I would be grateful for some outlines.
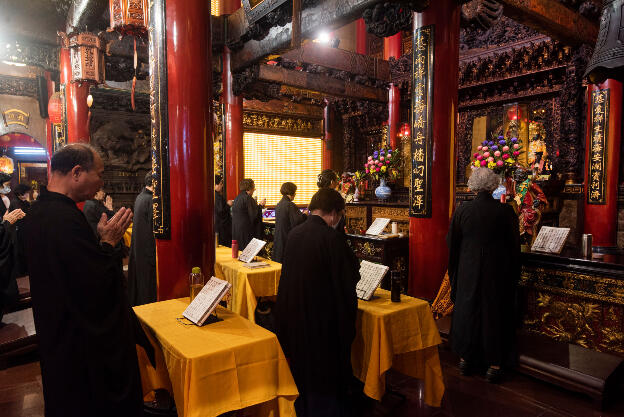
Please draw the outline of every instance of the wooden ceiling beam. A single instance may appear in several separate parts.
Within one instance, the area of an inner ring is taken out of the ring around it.
[[[300,71],[289,70],[279,67],[263,64],[259,64],[258,80],[268,82],[291,86],[309,90],[317,91],[328,95],[346,97],[355,99],[370,100],[381,102],[387,102],[388,98],[387,90],[380,88],[367,86],[348,81],[344,81],[324,75],[308,73]]]
[[[578,13],[564,6],[560,2],[553,0],[497,0],[504,5],[504,15],[516,21],[562,42],[568,44],[576,45],[584,43],[593,46],[595,44],[599,29],[598,25]]]
[[[301,13],[301,38],[314,38],[319,30],[332,30],[361,18],[365,9],[373,7],[382,0],[327,0],[319,2],[316,6],[304,9]],[[263,39],[259,41],[251,40],[247,41],[240,50],[232,53],[232,71],[239,71],[245,67],[255,63],[264,57],[287,49],[290,45],[292,34],[292,26],[290,22],[283,26],[275,26],[271,28],[269,34]],[[242,7],[228,17],[228,44],[235,44],[251,28],[246,18],[244,9]]]
[[[298,49],[289,51],[281,55],[283,59],[301,63],[317,65],[328,68],[347,72],[352,74],[380,80],[387,82],[391,81],[389,62],[381,59],[340,49],[328,47],[314,42],[308,42]]]

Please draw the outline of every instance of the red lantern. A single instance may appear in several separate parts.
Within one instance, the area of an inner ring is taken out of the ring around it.
[[[78,34],[70,34],[69,38],[65,33],[59,32],[65,48],[70,48],[70,54],[72,71],[71,72],[71,82],[88,83],[92,83],[99,84],[104,82],[105,78],[104,49],[105,41],[99,36],[92,33],[86,32]]]
[[[50,98],[48,104],[48,109],[49,121],[53,124],[62,124],[63,106],[63,100],[60,92],[54,92]]]
[[[149,9],[149,0],[109,0],[110,18],[110,29],[121,33],[141,37],[146,37],[148,31]]]

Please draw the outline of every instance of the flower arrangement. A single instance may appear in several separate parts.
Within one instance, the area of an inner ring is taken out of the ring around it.
[[[503,136],[498,136],[496,141],[484,141],[477,147],[477,151],[473,155],[473,160],[472,165],[476,167],[487,167],[498,173],[507,173],[515,167],[518,157],[522,152],[522,144],[520,140],[515,137],[505,139]]]
[[[401,162],[401,158],[399,149],[382,148],[382,149],[374,151],[372,155],[370,155],[364,165],[365,173],[367,175],[372,179],[377,180],[383,179],[388,180],[393,180],[398,178],[400,174]]]

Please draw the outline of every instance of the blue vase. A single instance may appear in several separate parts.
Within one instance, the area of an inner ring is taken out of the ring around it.
[[[385,200],[389,198],[391,195],[391,188],[386,185],[386,181],[384,177],[380,179],[380,184],[375,190],[375,194],[377,198],[381,200]]]

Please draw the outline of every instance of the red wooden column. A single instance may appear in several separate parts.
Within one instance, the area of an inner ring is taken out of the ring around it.
[[[366,26],[362,17],[356,21],[356,53],[367,55],[367,35]]]
[[[71,82],[71,67],[70,50],[67,48],[61,48],[60,53],[61,74],[60,79],[61,83],[65,84],[66,109],[67,119],[67,143],[83,142],[88,143],[90,140],[90,133],[88,127],[88,113],[87,98],[89,94],[89,84],[85,83],[81,84]]]
[[[324,113],[324,137],[322,153],[322,168],[323,170],[332,168],[332,161],[333,155],[332,151],[333,147],[333,140],[331,130],[333,123],[333,112],[331,108],[331,105],[328,100],[325,100]]]
[[[210,3],[204,0],[167,0],[165,12],[168,102],[170,218],[171,218],[170,239],[157,239],[158,300],[188,296],[188,276],[193,266],[200,266],[206,277],[210,277],[214,267],[213,201],[214,197],[212,131],[212,111]]]
[[[409,285],[411,295],[433,300],[439,288],[447,268],[448,253],[445,239],[452,210],[454,191],[454,171],[453,167],[454,131],[457,112],[458,92],[458,70],[460,9],[455,0],[438,0],[430,5],[424,13],[414,13],[414,28],[434,25],[435,39],[433,90],[433,109],[432,113],[433,129],[432,151],[429,156],[431,163],[430,177],[431,185],[431,216],[424,218],[410,218],[409,241],[410,250],[409,271],[410,276]]]
[[[400,117],[400,94],[398,86],[392,84],[389,89],[388,106],[389,113],[388,126],[389,146],[394,150],[397,146],[397,135],[399,131]],[[384,38],[384,59],[388,61],[390,57],[399,58],[402,52],[402,34],[400,32],[392,36]]]
[[[622,129],[622,109],[623,87],[621,82],[609,78],[601,84],[592,84],[588,85],[587,101],[588,105],[587,113],[585,181],[586,192],[584,202],[584,233],[593,234],[593,248],[599,251],[617,248],[617,205],[619,177],[621,135]],[[600,103],[601,110],[596,110],[592,120],[592,108],[594,104],[594,93],[598,91],[608,92],[609,100],[604,103]],[[600,194],[592,194],[597,190],[601,190]]]
[[[231,71],[231,54],[229,49],[226,45],[223,52],[223,69],[222,73],[224,113],[225,117],[224,128],[225,168],[225,184],[227,199],[234,199],[239,193],[239,183],[244,177],[243,122],[243,98],[233,94],[233,77]],[[241,7],[241,0],[224,0],[221,4],[221,14],[231,14]]]

